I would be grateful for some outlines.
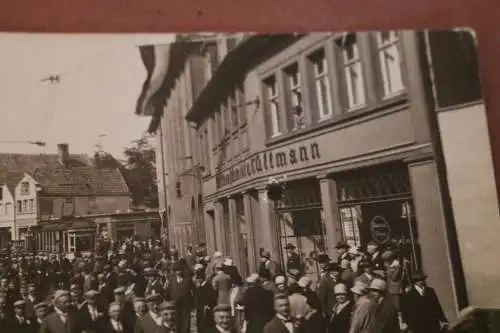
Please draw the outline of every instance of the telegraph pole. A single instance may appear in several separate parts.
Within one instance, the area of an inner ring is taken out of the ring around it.
[[[45,137],[47,133],[46,132],[51,121],[54,105],[54,96],[52,91],[50,91],[48,97],[45,124],[42,128],[42,135],[43,139],[47,139]],[[42,84],[57,85],[60,83],[60,75],[51,74],[39,80]]]

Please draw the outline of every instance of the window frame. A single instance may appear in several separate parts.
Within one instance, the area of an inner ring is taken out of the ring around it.
[[[28,181],[22,181],[20,185],[20,194],[24,196],[26,195],[30,195],[30,182]]]
[[[332,81],[329,68],[329,63],[325,48],[323,47],[309,54],[308,58],[312,71],[312,75],[311,75],[314,85],[314,94],[317,104],[318,120],[321,122],[332,118],[335,114],[333,106]],[[324,90],[325,88],[327,108],[329,112],[325,114],[325,106],[322,93],[320,88],[323,81]],[[321,62],[323,69],[322,73],[319,71],[318,66]]]
[[[375,33],[376,50],[382,88],[383,100],[389,99],[395,96],[402,94],[406,89],[403,70],[402,56],[402,52],[400,44],[400,32],[396,30],[390,30],[386,31],[379,31]],[[390,50],[396,50],[396,57],[398,58],[393,60],[397,65],[400,86],[395,89],[391,87],[395,86],[393,80],[392,81],[393,76],[389,69],[392,68],[388,63],[387,58],[392,55]],[[384,33],[389,33],[389,37],[386,41],[382,37]]]
[[[278,137],[282,135],[281,113],[280,106],[281,105],[278,80],[276,74],[272,74],[267,77],[263,80],[264,84],[265,93],[266,99],[266,103],[268,107],[269,113],[269,117],[267,117],[269,124],[269,129],[270,131],[269,135],[270,139]]]
[[[340,49],[343,61],[342,66],[344,84],[346,88],[345,91],[347,99],[346,111],[351,112],[362,108],[367,105],[366,80],[363,59],[357,34],[353,33],[349,33],[343,37],[346,40],[341,42]],[[353,67],[357,69],[353,72],[359,74],[358,86],[353,87],[354,81],[351,76]],[[350,57],[348,47],[353,47],[352,52],[352,57]],[[355,98],[360,101],[356,103]],[[361,96],[358,96],[357,93],[361,93]]]

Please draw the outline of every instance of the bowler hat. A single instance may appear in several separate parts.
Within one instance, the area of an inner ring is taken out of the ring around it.
[[[342,241],[339,241],[336,246],[337,249],[348,249],[349,247],[350,246],[346,243]]]
[[[414,272],[411,277],[412,282],[417,282],[426,280],[427,276],[421,272],[419,271],[415,272]]]
[[[216,305],[213,310],[214,313],[221,312],[231,312],[231,305],[227,304],[218,304],[220,305]]]
[[[338,264],[339,263],[329,263],[327,269],[327,271],[332,272],[340,272],[341,270]]]

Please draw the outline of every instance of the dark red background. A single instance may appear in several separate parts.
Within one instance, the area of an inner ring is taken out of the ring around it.
[[[477,33],[480,65],[484,87],[490,134],[497,184],[500,184],[500,94],[496,93],[500,86],[500,23],[500,0],[223,0],[42,0],[0,0],[0,29],[5,31],[40,32],[168,32],[201,31],[239,31],[280,32],[326,30],[377,30],[387,28],[415,29],[466,26],[474,28]]]

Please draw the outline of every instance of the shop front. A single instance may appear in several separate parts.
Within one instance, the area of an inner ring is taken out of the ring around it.
[[[421,260],[413,201],[410,179],[407,166],[402,163],[395,163],[366,168],[332,176],[336,179],[337,189],[337,199],[343,240],[350,246],[365,248],[369,242],[375,242],[381,247],[395,246],[402,259],[410,263],[413,270],[421,269]]]
[[[285,268],[289,255],[286,249],[287,244],[294,245],[303,265],[304,274],[310,277],[315,282],[319,276],[320,268],[316,259],[319,254],[327,253],[327,246],[322,208],[321,194],[318,181],[314,178],[309,178],[304,180],[295,181],[284,184],[282,196],[274,203],[275,219],[275,225],[277,229],[277,241],[279,245],[281,266]]]
[[[96,226],[93,220],[78,219],[70,220],[56,221],[49,221],[41,223],[35,230],[35,237],[36,247],[38,251],[57,253],[63,253],[82,252],[93,251],[95,248],[96,231]]]

